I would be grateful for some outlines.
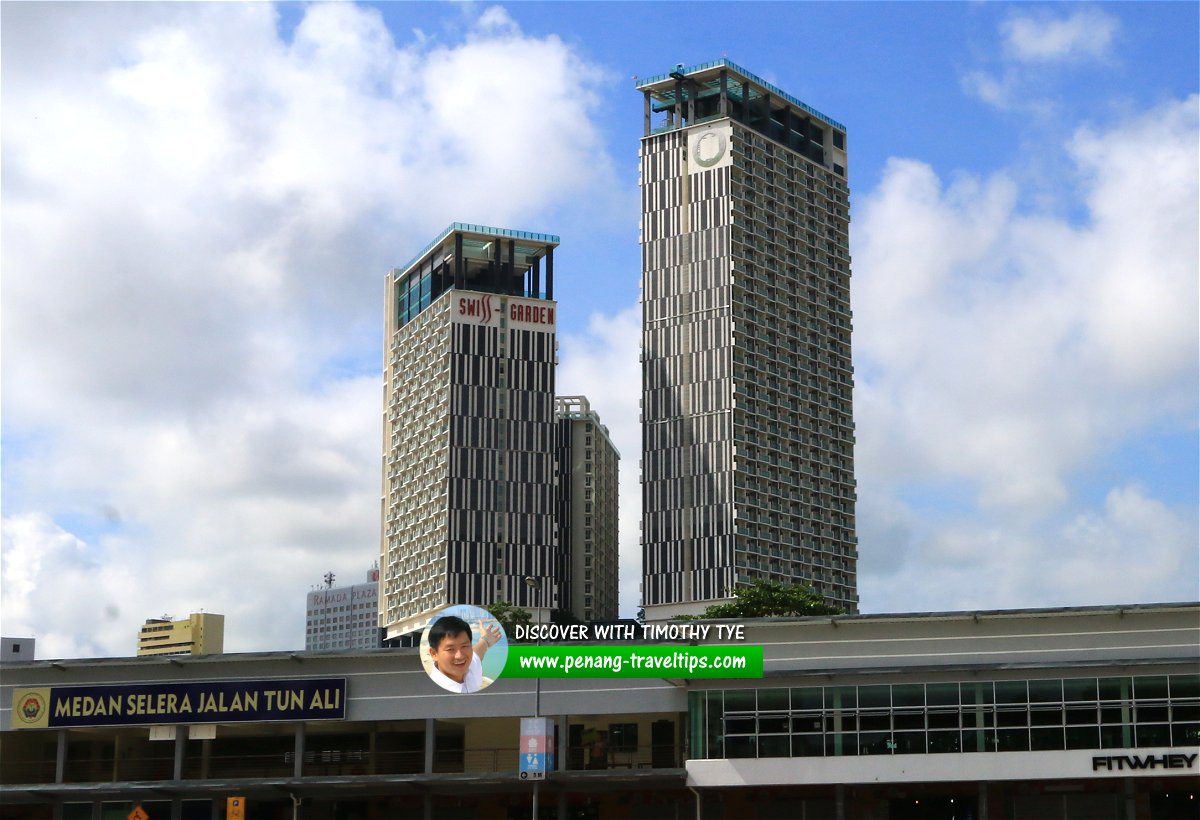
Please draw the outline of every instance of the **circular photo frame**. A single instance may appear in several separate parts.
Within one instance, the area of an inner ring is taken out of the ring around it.
[[[501,676],[507,660],[508,650],[508,637],[499,621],[487,610],[481,607],[463,604],[447,607],[432,618],[421,633],[420,656],[424,670],[433,682],[446,691],[457,693],[472,693],[485,689]]]

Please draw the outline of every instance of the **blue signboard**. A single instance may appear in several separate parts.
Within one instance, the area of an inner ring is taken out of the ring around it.
[[[23,688],[13,690],[13,729],[130,725],[143,725],[344,719],[346,706],[346,678],[305,678],[268,680],[177,682],[137,684]]]

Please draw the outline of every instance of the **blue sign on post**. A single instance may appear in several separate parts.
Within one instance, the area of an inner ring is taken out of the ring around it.
[[[553,727],[550,718],[522,718],[519,754],[519,778],[523,780],[542,780],[546,778],[547,771],[554,766],[553,743]]]

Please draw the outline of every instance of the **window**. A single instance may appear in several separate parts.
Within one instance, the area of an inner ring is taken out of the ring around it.
[[[614,752],[636,752],[638,745],[638,723],[621,723],[619,724],[610,724],[609,731],[609,739],[610,749]]]

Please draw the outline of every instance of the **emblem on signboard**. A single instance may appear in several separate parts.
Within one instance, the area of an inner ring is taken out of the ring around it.
[[[41,690],[26,690],[17,694],[15,700],[14,719],[26,726],[45,726],[48,707],[46,694]]]

